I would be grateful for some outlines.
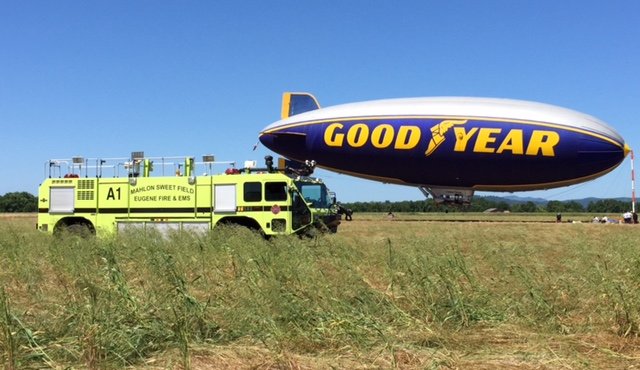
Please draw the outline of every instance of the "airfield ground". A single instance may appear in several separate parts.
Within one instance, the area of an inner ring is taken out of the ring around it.
[[[34,214],[3,215],[0,219],[0,360],[5,368],[65,368],[216,369],[239,368],[270,369],[388,368],[411,369],[438,368],[468,369],[638,369],[640,364],[640,225],[590,224],[591,214],[562,215],[583,224],[555,223],[555,214],[457,214],[355,214],[353,222],[343,222],[338,234],[306,239],[287,237],[266,241],[242,229],[223,229],[205,236],[177,235],[167,238],[150,235],[129,234],[107,239],[54,238],[36,231]]]

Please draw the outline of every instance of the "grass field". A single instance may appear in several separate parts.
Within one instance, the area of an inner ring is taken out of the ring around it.
[[[435,213],[398,213],[391,216],[385,213],[358,213],[355,217],[359,220],[373,221],[378,220],[407,221],[459,222],[509,222],[516,223],[531,222],[552,223],[556,223],[556,214],[544,212],[526,213],[477,213],[451,212],[447,213],[441,212]],[[593,214],[592,213],[562,213],[562,222],[579,223],[591,223],[594,217],[602,218],[604,215],[611,220],[622,221],[622,215],[610,213],[604,214]]]
[[[36,232],[34,215],[0,216],[0,362],[6,369],[43,368],[227,369],[232,368],[283,369],[374,368],[425,369],[631,369],[640,366],[640,225],[554,224],[555,215],[495,215],[468,215],[464,223],[465,214],[429,215],[398,214],[392,219],[380,214],[358,214],[353,222],[344,222],[338,234],[303,239],[284,237],[266,241],[244,229],[220,229],[208,235],[174,235],[166,239],[155,235],[127,234],[107,239],[56,238]],[[593,215],[563,215],[583,222]]]

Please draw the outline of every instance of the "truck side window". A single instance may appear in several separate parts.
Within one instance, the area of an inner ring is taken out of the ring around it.
[[[243,192],[244,190],[244,198],[243,198],[245,202],[258,202],[262,200],[261,183],[259,182],[248,182],[244,184]]]
[[[266,182],[265,185],[265,200],[270,201],[287,201],[287,186],[286,182]]]

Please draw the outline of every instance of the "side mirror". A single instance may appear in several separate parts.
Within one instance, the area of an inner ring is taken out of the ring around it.
[[[332,205],[335,205],[337,202],[336,193],[334,192],[329,192],[329,196],[331,200]]]

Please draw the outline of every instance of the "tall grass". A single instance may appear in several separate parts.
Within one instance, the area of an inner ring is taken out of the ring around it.
[[[638,252],[640,229],[633,226],[585,225],[509,225],[353,222],[337,234],[305,239],[282,237],[267,241],[244,228],[221,228],[209,234],[175,234],[165,237],[151,233],[127,233],[103,239],[82,239],[71,235],[56,239],[16,223],[0,223],[0,361],[8,369],[51,367],[117,368],[140,365],[164,353],[175,353],[173,366],[192,368],[193,350],[207,345],[226,346],[248,342],[268,348],[287,368],[288,355],[329,353],[388,359],[390,368],[423,349],[445,352],[461,340],[455,334],[508,326],[552,336],[607,332],[620,338],[636,338],[640,333],[640,258]],[[455,359],[433,356],[432,362],[414,362],[420,366],[455,363]]]

